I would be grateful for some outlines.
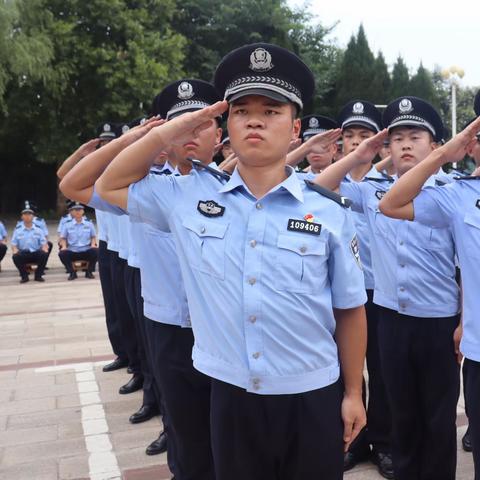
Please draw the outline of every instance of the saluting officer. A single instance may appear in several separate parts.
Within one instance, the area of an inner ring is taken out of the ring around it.
[[[11,240],[13,254],[12,259],[19,272],[21,278],[20,283],[24,283],[28,282],[29,278],[26,268],[26,263],[37,263],[37,268],[35,271],[35,281],[44,282],[43,276],[45,267],[48,257],[48,246],[46,238],[42,230],[33,223],[34,215],[34,210],[27,199],[24,203],[24,207],[21,212],[21,220],[15,229]]]
[[[446,163],[460,161],[466,153],[472,152],[477,147],[480,130],[480,118],[477,118],[460,133],[442,147],[432,153],[422,162],[402,177],[380,203],[380,207],[383,213],[394,218],[417,221],[433,229],[449,228],[453,230],[462,279],[462,309],[463,331],[460,346],[461,353],[465,356],[464,365],[468,370],[466,378],[465,397],[468,414],[475,469],[475,480],[480,480],[480,325],[478,313],[480,306],[478,293],[480,252],[480,176],[467,176],[459,177],[452,183],[443,187],[423,187],[428,184],[428,179]],[[476,93],[475,112],[480,117],[480,94]]]
[[[313,95],[314,75],[295,54],[274,45],[259,43],[239,48],[226,56],[216,70],[215,85],[229,103],[228,131],[233,149],[238,156],[238,165],[230,179],[220,172],[203,169],[182,177],[154,175],[146,176],[153,159],[164,148],[190,142],[228,107],[225,102],[175,118],[156,128],[118,155],[95,184],[100,196],[174,236],[186,290],[195,340],[193,352],[194,367],[212,378],[211,408],[212,444],[216,478],[222,480],[279,478],[336,480],[343,478],[343,445],[348,445],[366,420],[361,398],[362,371],[367,337],[363,304],[366,299],[354,228],[340,197],[329,192],[317,191],[301,180],[284,164],[290,144],[300,132],[299,112]],[[339,379],[341,362],[343,383]]]
[[[371,235],[375,284],[373,302],[379,306],[378,340],[382,369],[392,416],[392,449],[395,480],[455,479],[456,461],[456,409],[459,392],[459,366],[455,352],[455,342],[458,336],[459,322],[459,289],[455,279],[455,250],[452,232],[448,227],[432,229],[417,222],[403,222],[386,217],[378,211],[378,203],[393,183],[393,179],[371,179],[358,183],[341,183],[339,192],[352,200],[352,207],[365,213]],[[390,103],[383,114],[383,122],[388,128],[393,165],[400,178],[429,155],[437,146],[443,135],[443,123],[437,111],[425,101],[416,97],[404,96]],[[325,171],[315,180],[333,189],[349,169],[370,161],[381,148],[388,132],[384,131],[363,142],[356,150]],[[435,176],[429,179],[429,185],[435,185]]]
[[[95,227],[92,222],[84,218],[84,206],[78,202],[74,202],[69,206],[69,211],[72,217],[71,221],[65,222],[60,233],[60,247],[59,256],[61,261],[69,274],[68,280],[73,280],[77,278],[77,274],[73,267],[73,262],[79,260],[87,260],[88,264],[85,277],[90,279],[94,278],[93,272],[97,259],[98,253]]]

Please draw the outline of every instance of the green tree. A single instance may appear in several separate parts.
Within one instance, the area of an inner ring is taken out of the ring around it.
[[[339,107],[351,100],[357,98],[374,101],[375,93],[373,86],[375,78],[375,59],[374,55],[370,49],[363,25],[360,25],[356,37],[352,36],[345,51],[337,73],[337,78],[336,91],[337,89],[336,102],[337,106]]]
[[[437,100],[435,90],[431,74],[428,70],[423,67],[422,62],[418,68],[417,72],[412,77],[410,80],[410,85],[409,94],[419,97],[435,105]]]
[[[387,64],[381,50],[375,59],[373,80],[371,85],[372,95],[372,99],[375,104],[380,104],[385,105],[391,100],[391,80]]]
[[[4,209],[11,209],[23,195],[15,185],[16,171],[27,164],[37,169],[36,162],[59,163],[84,140],[93,136],[95,126],[105,120],[128,121],[149,107],[154,95],[169,81],[182,75],[185,39],[181,34],[172,30],[170,24],[175,8],[174,0],[27,0],[18,0],[14,3],[18,9],[14,30],[37,33],[37,27],[48,40],[53,53],[49,62],[45,61],[46,72],[43,76],[21,75],[21,81],[16,81],[12,72],[3,97],[8,116],[0,117],[0,157],[9,163],[8,175],[2,174],[2,204]]]
[[[399,56],[393,68],[392,73],[391,96],[392,99],[398,98],[398,97],[410,94],[410,78],[408,69],[402,57]]]

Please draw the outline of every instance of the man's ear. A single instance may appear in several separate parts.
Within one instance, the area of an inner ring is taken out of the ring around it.
[[[295,118],[293,122],[292,136],[292,140],[294,140],[298,138],[300,134],[301,128],[301,121],[299,118]]]
[[[223,131],[222,128],[218,127],[216,131],[216,142],[217,144],[221,142],[221,139]]]

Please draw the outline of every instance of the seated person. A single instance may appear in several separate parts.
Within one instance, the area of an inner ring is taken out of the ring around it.
[[[93,271],[96,264],[98,251],[96,241],[96,235],[95,228],[92,222],[84,218],[84,206],[78,202],[71,202],[69,209],[70,214],[73,218],[72,221],[65,222],[60,233],[60,247],[59,256],[69,275],[68,280],[73,280],[78,277],[73,267],[72,262],[79,260],[84,260],[88,261],[88,266],[85,274],[86,278],[94,278]]]
[[[3,223],[0,220],[0,262],[2,261],[5,256],[7,249],[7,231]]]
[[[34,211],[27,199],[21,212],[21,220],[17,225],[13,234],[12,242],[13,261],[18,270],[21,277],[20,283],[24,283],[28,282],[29,278],[26,266],[27,263],[36,263],[38,266],[35,272],[35,281],[44,282],[43,276],[48,256],[48,246],[46,238],[42,230],[34,224]]]

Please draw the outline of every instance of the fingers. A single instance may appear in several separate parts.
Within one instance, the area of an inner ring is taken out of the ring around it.
[[[343,440],[345,444],[345,452],[348,451],[350,445],[353,440],[352,436],[353,428],[353,423],[354,422],[349,419],[345,419],[343,420],[344,424],[344,427]]]
[[[466,133],[467,133],[469,137],[475,136],[479,131],[480,133],[480,116],[477,118],[469,125],[462,131]]]

